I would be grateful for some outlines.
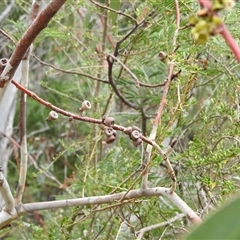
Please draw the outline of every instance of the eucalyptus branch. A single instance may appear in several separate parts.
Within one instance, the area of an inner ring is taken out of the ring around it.
[[[156,188],[149,188],[144,190],[138,189],[132,190],[127,193],[123,192],[110,195],[100,196],[88,197],[73,199],[64,200],[48,201],[44,202],[32,203],[22,204],[18,210],[18,214],[22,214],[28,212],[44,210],[61,208],[79,206],[87,206],[92,205],[109,203],[118,201],[121,199],[122,201],[134,199],[138,199],[143,197],[164,196],[168,198],[172,203],[184,213],[189,220],[195,224],[201,223],[201,220],[195,212],[175,193],[171,193],[170,188],[158,187]],[[2,226],[1,221],[0,223],[0,229]]]
[[[104,121],[104,119],[97,119],[80,115],[77,115],[75,114],[64,110],[39,97],[38,95],[31,91],[25,88],[20,84],[13,80],[10,82],[17,87],[19,90],[24,92],[25,93],[30,97],[34,99],[34,100],[58,113],[59,113],[70,118],[69,119],[71,122],[73,119],[85,122],[87,122],[95,124],[105,124]],[[124,127],[119,125],[113,124],[115,125],[111,125],[112,128],[116,130],[124,132],[128,129]],[[143,141],[152,145],[154,145],[153,144],[152,140],[147,138],[142,135],[140,137],[142,140]]]

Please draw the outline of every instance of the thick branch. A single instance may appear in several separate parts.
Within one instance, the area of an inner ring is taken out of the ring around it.
[[[122,200],[137,199],[143,197],[164,196],[168,198],[171,202],[187,216],[189,220],[196,224],[201,222],[201,220],[195,212],[175,193],[170,193],[170,189],[162,187],[156,188],[150,188],[143,190],[139,189],[131,190],[126,194],[126,192],[117,193],[115,194],[102,196],[88,197],[76,199],[49,201],[44,202],[34,203],[23,204],[20,210],[19,209],[19,214],[24,214],[22,213],[42,210],[61,208],[79,206],[86,206],[91,205],[108,203],[117,201]],[[1,228],[1,223],[0,226]]]

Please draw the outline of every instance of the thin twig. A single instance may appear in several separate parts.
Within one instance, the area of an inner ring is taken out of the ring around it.
[[[123,103],[132,108],[136,110],[140,109],[139,108],[139,107],[128,101],[122,94],[118,89],[114,80],[113,79],[112,72],[113,66],[113,62],[110,56],[108,54],[107,58],[108,64],[109,65],[108,70],[108,76],[109,82],[112,87],[112,89],[113,89],[115,93]]]
[[[136,87],[139,88],[139,81],[135,74],[122,62],[116,57],[114,55],[110,54],[108,55],[111,57],[119,63],[131,76],[135,81],[136,83]]]
[[[85,77],[102,82],[108,84],[110,83],[106,80],[96,77],[93,76],[89,74],[83,73],[76,71],[70,70],[66,70],[58,67],[52,64],[48,63],[47,63],[43,61],[34,54],[32,52],[33,57],[43,65],[50,67],[58,71],[68,74],[72,74],[79,75]]]
[[[15,46],[17,43],[7,32],[0,28],[0,33],[10,40],[13,44],[14,43]]]
[[[31,91],[25,88],[20,84],[13,80],[10,82],[15,85],[20,91],[22,91],[32,98],[36,101],[45,106],[65,116],[69,117],[70,120],[74,120],[73,119],[81,121],[86,122],[97,124],[104,124],[103,119],[97,119],[80,115],[77,115],[73,113],[66,111],[39,97],[38,95]],[[122,132],[126,130],[126,128],[122,126],[114,124],[112,127],[114,129]],[[153,144],[151,140],[143,136],[141,136],[141,138],[143,141],[152,145]]]
[[[92,3],[99,7],[115,13],[126,17],[130,19],[135,23],[137,24],[137,20],[135,19],[131,16],[121,11],[116,10],[112,8],[111,8],[108,6],[101,4],[100,3],[93,0],[90,0]]]

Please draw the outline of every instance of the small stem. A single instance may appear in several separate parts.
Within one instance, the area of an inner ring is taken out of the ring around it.
[[[131,76],[135,81],[136,83],[136,87],[138,88],[140,84],[139,85],[139,81],[135,74],[121,61],[116,57],[114,55],[110,54],[108,55],[110,56],[120,64]]]

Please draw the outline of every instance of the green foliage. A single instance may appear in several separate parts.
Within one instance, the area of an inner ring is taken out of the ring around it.
[[[160,61],[158,57],[159,52],[166,52],[169,61],[175,62],[174,73],[181,71],[177,78],[172,80],[156,138],[156,142],[164,148],[176,137],[178,142],[169,157],[177,175],[178,186],[177,193],[195,210],[206,210],[209,206],[199,197],[200,191],[197,185],[203,190],[208,201],[220,203],[239,188],[238,184],[240,151],[239,142],[239,67],[234,60],[228,47],[220,37],[216,36],[209,38],[205,45],[195,45],[191,35],[191,30],[186,25],[190,16],[195,15],[199,7],[192,1],[179,1],[181,16],[181,28],[177,34],[177,43],[181,47],[173,54],[174,47],[172,41],[176,33],[176,12],[173,0],[161,0],[121,1],[110,1],[110,7],[118,11],[122,11],[136,19],[138,23],[146,17],[146,22],[121,44],[119,58],[143,84],[152,85],[162,84],[166,80],[169,65]],[[163,87],[136,87],[135,79],[115,61],[113,69],[113,79],[117,88],[125,99],[136,106],[136,110],[129,107],[118,98],[110,85],[95,80],[90,77],[108,80],[108,65],[106,61],[106,54],[113,53],[115,44],[134,28],[134,23],[125,16],[96,7],[89,1],[69,1],[34,42],[34,54],[44,62],[31,58],[30,84],[29,88],[45,100],[65,110],[78,114],[83,100],[91,101],[92,109],[84,113],[85,116],[99,118],[105,115],[114,117],[116,124],[126,127],[135,125],[142,128],[143,133],[148,136],[151,131],[155,115],[163,94]],[[26,193],[22,202],[32,202],[74,198],[85,196],[97,196],[139,188],[141,184],[141,172],[138,171],[144,157],[145,145],[135,148],[127,135],[118,131],[116,140],[112,145],[106,145],[104,133],[99,126],[79,121],[71,121],[62,114],[56,122],[45,122],[50,109],[29,98],[27,104],[27,122],[29,163]],[[65,209],[43,211],[36,215],[26,215],[14,223],[15,232],[9,230],[7,240],[16,239],[21,231],[21,239],[115,239],[122,222],[128,223],[130,230],[126,234],[129,239],[134,239],[141,228],[165,221],[175,216],[178,211],[170,202],[156,198],[148,198],[122,204],[115,202],[98,206],[88,206]],[[9,16],[5,29],[17,40],[26,29],[21,16],[27,17],[30,9],[26,2],[18,0],[15,11]],[[171,182],[162,158],[154,152],[150,163],[149,186],[169,186]],[[166,239],[178,238],[188,223],[183,220],[174,223],[167,228],[160,228],[145,234],[145,239],[159,239],[161,235]],[[240,8],[236,6],[231,12],[227,12],[223,19],[237,39],[240,34],[237,25]],[[17,165],[19,158],[16,151],[9,164],[9,186],[16,186],[18,178],[18,170]],[[18,111],[15,118],[14,139],[18,139]],[[104,14],[108,15],[108,35],[104,35]],[[213,30],[208,23],[203,26],[209,36]],[[196,28],[201,20],[198,16],[194,23]],[[153,9],[155,14],[147,16]],[[219,19],[206,19],[213,22]],[[98,1],[105,5],[107,1]],[[40,228],[39,223],[45,225]]]

